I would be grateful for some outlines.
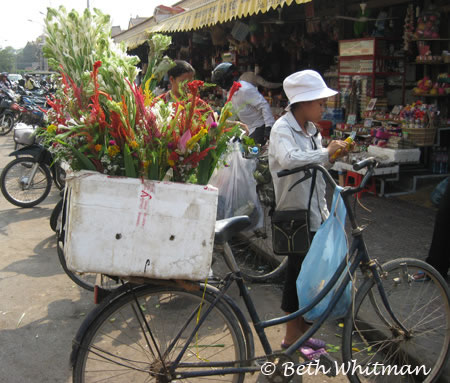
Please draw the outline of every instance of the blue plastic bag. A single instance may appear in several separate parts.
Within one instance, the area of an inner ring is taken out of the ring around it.
[[[347,256],[348,248],[347,240],[345,230],[346,209],[340,193],[342,187],[337,186],[334,192],[330,215],[324,223],[319,228],[314,237],[309,250],[303,262],[301,270],[296,283],[299,302],[299,307],[303,308],[310,304],[314,299],[327,284],[334,274],[343,259]],[[337,283],[323,299],[314,307],[303,316],[307,321],[313,321],[320,317],[328,307],[334,294],[345,275],[344,272]],[[338,318],[345,315],[351,303],[351,281],[347,286],[328,319]],[[347,266],[345,272],[349,271]]]

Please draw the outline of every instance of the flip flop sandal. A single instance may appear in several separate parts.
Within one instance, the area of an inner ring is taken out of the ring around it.
[[[301,355],[305,357],[307,360],[311,361],[319,359],[321,355],[327,354],[327,351],[323,348],[316,350],[311,349],[313,348],[307,347],[301,347],[300,350]]]
[[[310,337],[307,341],[306,341],[304,345],[313,349],[316,350],[322,349],[326,347],[326,345],[325,341],[315,338]]]
[[[419,272],[414,273],[412,277],[415,282],[426,282],[431,280],[431,278],[426,275],[425,272],[421,271],[417,271]]]
[[[314,350],[318,350],[326,347],[326,343],[323,341],[319,339],[313,338],[309,338],[304,344],[304,346],[311,348]],[[283,341],[282,340],[281,347],[282,349],[286,349],[291,346],[289,345],[291,344],[287,344]]]

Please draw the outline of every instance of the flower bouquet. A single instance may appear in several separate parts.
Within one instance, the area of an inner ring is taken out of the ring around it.
[[[203,103],[198,102],[200,88],[206,85],[201,81],[193,81],[187,84],[189,90],[177,102],[166,102],[161,99],[154,99],[152,91],[172,63],[170,59],[161,55],[171,43],[170,37],[155,34],[150,41],[151,48],[148,69],[141,87],[134,83],[137,73],[136,65],[140,59],[126,54],[124,46],[114,44],[106,31],[110,31],[109,18],[96,9],[92,15],[88,9],[81,16],[75,11],[68,12],[61,6],[59,10],[49,9],[45,22],[47,38],[44,52],[51,66],[58,69],[61,75],[61,86],[53,99],[49,100],[48,127],[41,132],[56,158],[65,160],[75,170],[83,169],[96,171],[106,174],[157,180],[168,179],[173,181],[206,184],[226,149],[231,137],[240,133],[238,127],[229,125],[226,120],[232,115],[230,102],[226,103],[217,120],[210,109],[205,109]],[[236,82],[229,99],[238,87]]]
[[[200,81],[193,81],[187,84],[188,90],[178,101],[168,102],[154,97],[152,91],[171,64],[171,60],[162,55],[170,43],[170,37],[155,34],[151,39],[148,69],[141,87],[135,84],[137,58],[126,55],[124,46],[114,44],[108,34],[110,30],[109,17],[96,10],[91,14],[88,9],[81,15],[74,11],[68,13],[61,6],[59,10],[49,9],[45,23],[47,36],[44,51],[51,65],[59,70],[61,86],[49,103],[52,108],[48,113],[49,124],[41,133],[56,158],[66,161],[77,173],[67,181],[68,211],[64,249],[67,265],[71,270],[125,276],[131,275],[161,278],[202,279],[208,275],[211,262],[217,204],[217,188],[205,186],[227,148],[229,139],[240,129],[227,123],[232,105],[228,101],[217,119],[199,98],[199,89],[206,84]],[[175,181],[183,183],[161,182]]]

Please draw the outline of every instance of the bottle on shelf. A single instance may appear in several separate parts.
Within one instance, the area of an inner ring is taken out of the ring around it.
[[[432,157],[431,162],[432,160],[432,173],[434,174],[438,174],[440,170],[440,155],[439,148],[434,148],[432,153]]]

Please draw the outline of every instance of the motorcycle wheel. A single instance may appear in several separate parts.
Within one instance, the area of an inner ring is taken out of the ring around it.
[[[14,118],[12,115],[8,114],[3,114],[0,118],[0,136],[6,135],[8,133],[13,129],[14,125]]]
[[[19,157],[7,164],[0,175],[1,189],[2,193],[9,202],[17,206],[25,208],[33,207],[43,201],[48,195],[50,191],[52,183],[52,177],[50,171],[46,165],[40,164],[33,179],[29,188],[25,191],[24,186],[28,179],[32,170],[33,166],[36,162],[33,157]]]

